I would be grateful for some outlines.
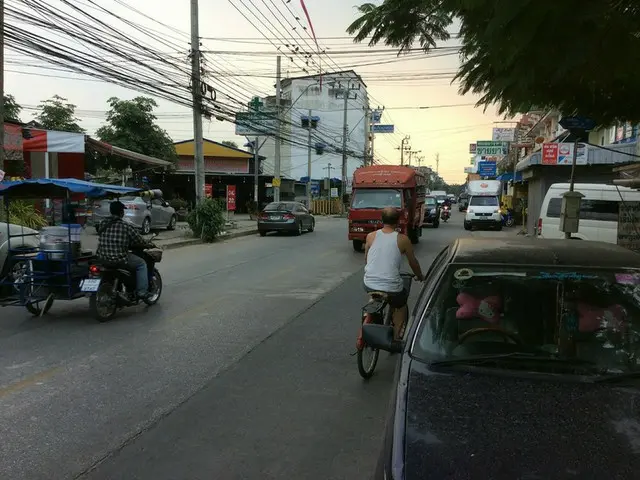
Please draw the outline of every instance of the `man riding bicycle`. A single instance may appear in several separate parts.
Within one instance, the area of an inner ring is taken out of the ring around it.
[[[393,318],[394,336],[396,340],[400,340],[401,329],[408,314],[407,309],[407,303],[409,292],[405,287],[403,280],[400,274],[402,263],[402,256],[406,255],[410,267],[419,281],[424,280],[420,265],[416,258],[410,239],[405,235],[396,231],[400,215],[396,209],[389,207],[382,210],[383,228],[367,235],[365,247],[365,260],[364,287],[367,292],[376,291],[387,293],[389,306],[394,309]]]

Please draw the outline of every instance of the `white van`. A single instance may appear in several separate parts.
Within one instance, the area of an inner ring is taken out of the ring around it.
[[[470,196],[463,225],[465,230],[470,230],[474,227],[502,229],[502,217],[500,211],[500,205],[499,194],[501,190],[501,182],[496,180],[478,180],[468,182],[467,191]]]
[[[580,205],[580,217],[578,233],[572,234],[573,237],[585,240],[599,241],[617,244],[617,235],[619,208],[621,201],[636,202],[640,202],[640,192],[630,188],[612,185],[596,184],[574,184],[574,190],[583,194]],[[562,200],[562,194],[569,191],[569,183],[558,183],[551,186],[543,201],[537,227],[537,235],[542,238],[557,239],[564,238],[564,233],[560,231],[560,216]]]

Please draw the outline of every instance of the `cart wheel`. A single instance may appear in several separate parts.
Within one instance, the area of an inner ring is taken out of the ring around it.
[[[117,295],[114,295],[112,283],[103,280],[98,290],[95,294],[91,295],[89,299],[90,309],[92,313],[98,321],[102,323],[111,320],[117,311]]]
[[[42,316],[48,313],[52,306],[54,301],[53,295],[49,295],[46,300],[40,302],[40,301],[27,304],[25,306],[29,313],[35,316]]]

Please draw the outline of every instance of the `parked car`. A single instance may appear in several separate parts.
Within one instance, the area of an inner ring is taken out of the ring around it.
[[[425,196],[425,204],[424,225],[430,225],[434,228],[438,228],[440,222],[440,218],[441,206],[437,201],[436,197],[432,196]]]
[[[119,199],[126,207],[124,219],[141,230],[142,234],[147,234],[153,229],[163,229],[174,230],[177,222],[177,217],[175,209],[168,204],[164,199],[160,198],[152,199],[149,203],[139,196],[137,197],[123,197]],[[94,204],[93,209],[93,223],[97,226],[100,221],[110,217],[110,211],[109,206],[112,200],[103,200]]]
[[[313,232],[315,227],[315,219],[311,212],[300,202],[271,202],[259,214],[257,222],[259,232],[261,236],[265,236],[269,232],[275,231],[290,232],[301,235],[303,231]]]
[[[640,347],[640,255],[616,245],[589,241],[543,240],[532,238],[477,238],[460,238],[439,253],[428,272],[403,342],[393,342],[393,326],[363,325],[363,338],[368,345],[400,354],[382,449],[375,478],[414,479],[432,478],[436,479],[491,478],[637,478],[640,461],[633,434],[624,427],[640,422],[640,410],[635,407],[640,385],[640,367],[637,357]]]

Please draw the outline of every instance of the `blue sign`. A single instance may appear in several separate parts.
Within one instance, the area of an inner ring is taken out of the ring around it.
[[[394,133],[394,125],[377,124],[371,126],[372,129],[372,133]]]
[[[313,182],[312,180],[311,187],[311,195],[314,196],[319,196],[320,194],[320,184],[317,182]]]
[[[560,124],[564,129],[572,131],[573,130],[591,131],[596,127],[596,123],[594,120],[584,117],[580,117],[574,116],[572,117],[564,117],[560,120]]]
[[[478,163],[478,168],[477,172],[480,176],[487,177],[495,177],[497,173],[497,162],[482,161]]]
[[[379,123],[381,119],[382,115],[382,111],[380,110],[373,110],[371,113],[371,122],[374,123]]]

